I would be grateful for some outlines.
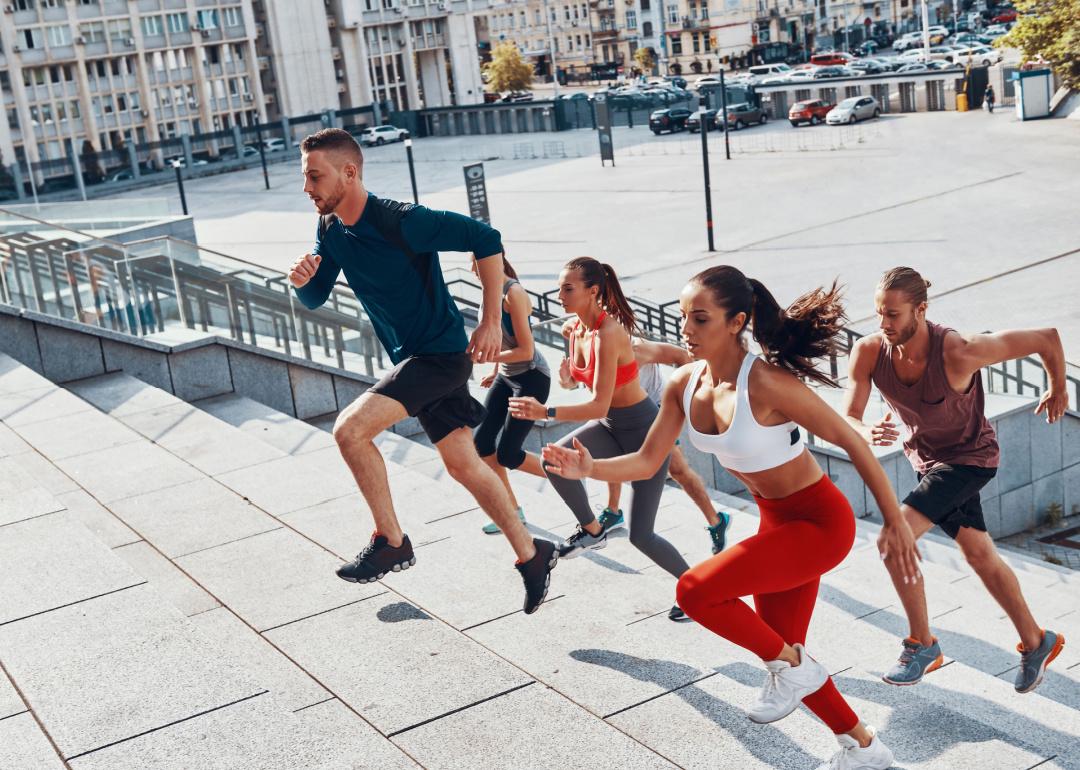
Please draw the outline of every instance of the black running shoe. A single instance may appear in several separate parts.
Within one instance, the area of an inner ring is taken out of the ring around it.
[[[351,582],[364,583],[374,582],[384,577],[387,573],[402,571],[414,565],[416,560],[408,536],[404,536],[401,546],[397,548],[390,546],[386,537],[374,532],[369,544],[359,553],[354,561],[344,564],[335,571],[341,579]]]
[[[675,622],[690,622],[693,620],[687,616],[683,610],[676,604],[672,606],[668,614],[669,619]]]
[[[515,568],[520,572],[525,586],[526,596],[523,609],[526,614],[531,614],[537,610],[547,596],[550,579],[550,573],[558,561],[559,553],[554,544],[547,540],[534,538],[533,542],[536,550],[534,557],[524,564],[516,564]]]

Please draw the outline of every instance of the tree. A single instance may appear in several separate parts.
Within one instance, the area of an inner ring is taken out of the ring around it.
[[[647,74],[652,72],[655,65],[655,60],[653,54],[652,49],[647,47],[637,48],[634,54],[634,58],[638,66],[642,72]]]
[[[504,42],[496,46],[492,52],[492,60],[484,65],[483,70],[488,79],[488,86],[492,92],[513,91],[526,90],[530,88],[533,76],[533,67],[523,60],[516,45],[511,42]]]
[[[1018,14],[1017,23],[1009,33],[994,43],[1000,47],[1014,47],[1021,49],[1025,62],[1041,56],[1055,70],[1066,87],[1080,88],[1080,0],[1015,0],[1014,4]]]

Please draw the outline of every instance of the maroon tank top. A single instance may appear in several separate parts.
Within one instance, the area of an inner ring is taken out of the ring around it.
[[[883,336],[871,379],[895,414],[909,428],[910,436],[904,443],[905,453],[917,472],[923,473],[938,464],[967,465],[990,468],[999,466],[999,450],[994,431],[984,414],[984,393],[981,374],[976,374],[966,392],[958,393],[949,385],[945,371],[943,349],[945,336],[951,329],[927,321],[930,338],[927,365],[922,377],[912,385],[907,385],[897,376],[892,360],[892,347]]]

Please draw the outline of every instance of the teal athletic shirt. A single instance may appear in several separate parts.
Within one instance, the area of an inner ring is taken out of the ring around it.
[[[320,267],[309,283],[295,291],[297,297],[308,309],[314,309],[326,302],[341,271],[370,318],[376,334],[394,364],[417,354],[452,354],[465,352],[468,344],[462,317],[444,282],[438,254],[441,250],[471,252],[481,259],[504,252],[499,231],[481,222],[454,212],[433,210],[418,205],[407,210],[401,220],[401,234],[410,248],[427,264],[428,278],[424,278],[406,252],[387,241],[369,220],[378,199],[370,193],[363,214],[355,225],[348,226],[336,218],[320,239],[317,228],[314,253],[321,257]]]

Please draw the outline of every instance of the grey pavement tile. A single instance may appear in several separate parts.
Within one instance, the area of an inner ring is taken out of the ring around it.
[[[24,469],[25,456],[0,457],[0,526],[63,510],[63,505],[47,490],[42,487]]]
[[[0,720],[10,716],[27,710],[25,705],[14,687],[6,676],[0,675]]]
[[[0,564],[4,565],[4,580],[0,582],[0,625],[12,621],[141,583],[143,579],[120,560],[103,544],[91,537],[85,527],[65,512],[15,523],[0,529]]]
[[[4,423],[0,422],[0,459],[13,455],[30,451],[33,449],[18,434]]]
[[[281,520],[344,559],[350,559],[368,543],[374,527],[370,512],[360,493],[355,493],[280,515]],[[407,529],[414,547],[422,542],[416,535],[424,535]]]
[[[116,516],[83,490],[78,490],[58,495],[55,498],[70,512],[71,516],[79,521],[103,543],[111,548],[131,543],[142,538],[127,526]]]
[[[114,418],[92,409],[85,411],[31,423],[20,427],[19,431],[24,440],[52,461],[100,450],[140,440],[139,435]]]
[[[70,762],[73,770],[171,770],[175,768],[199,768],[203,770],[232,770],[236,768],[287,768],[291,770],[336,770],[367,768],[398,770],[416,767],[404,754],[339,703],[329,702],[294,714],[282,713],[265,695],[248,700],[101,750]]]
[[[331,435],[299,420],[246,397],[230,394],[201,400],[194,404],[201,409],[290,455],[302,454],[336,445]]]
[[[244,660],[247,668],[264,688],[269,690],[269,696],[283,709],[290,711],[306,707],[332,696],[300,668],[277,650],[264,638],[225,607],[220,607],[191,617],[190,621],[214,647]]]
[[[375,442],[386,459],[403,466],[409,466],[430,461],[439,457],[437,451],[433,448],[391,432],[387,431],[376,437]]]
[[[123,421],[133,429],[205,473],[215,475],[281,457],[283,453],[195,407],[184,402],[169,406],[150,409],[126,416]]]
[[[13,393],[0,393],[0,419],[16,430],[22,426],[35,422],[78,413],[93,409],[91,405],[56,385]]]
[[[168,392],[154,387],[122,372],[116,372],[66,384],[66,388],[102,411],[117,418],[127,416],[147,409],[158,408],[178,403],[180,399]]]
[[[674,765],[610,725],[542,685],[536,684],[506,694],[396,736],[393,740],[403,747],[425,767],[486,770],[495,767],[509,767],[638,768],[670,768]]]
[[[331,554],[289,529],[280,529],[196,553],[177,559],[177,563],[235,612],[260,631],[361,600],[387,590],[377,583],[360,585],[343,581],[334,574],[341,562]]]
[[[177,610],[187,616],[194,615],[220,606],[218,601],[146,542],[142,541],[113,549],[113,553],[117,555],[142,577],[159,596]]]
[[[203,477],[199,471],[166,451],[146,441],[139,441],[100,451],[59,460],[55,463],[88,491],[105,504],[136,495],[188,482]]]
[[[0,393],[17,393],[23,391],[49,387],[53,384],[47,379],[15,359],[5,354],[0,354]]]
[[[356,485],[351,476],[347,477],[328,471],[320,462],[311,462],[307,456],[284,457],[215,476],[220,482],[257,505],[264,511],[278,515],[345,496],[356,490]]]
[[[80,489],[78,483],[65,473],[62,469],[34,450],[13,455],[6,459],[23,470],[33,479],[36,484],[54,496]]]
[[[69,757],[252,695],[263,691],[238,659],[213,646],[148,586],[140,586],[0,627],[0,653],[11,676],[16,680],[64,755]]]
[[[532,679],[398,596],[387,594],[270,631],[265,635],[385,734],[412,726],[528,682]],[[372,654],[392,649],[393,655]]]
[[[53,768],[61,769],[65,766],[50,744],[46,736],[29,713],[24,713],[5,719],[0,719],[0,767],[18,769],[49,770]]]
[[[828,728],[804,706],[785,719],[767,726],[755,725],[744,716],[765,678],[760,664],[735,663],[721,667],[716,675],[611,717],[610,721],[679,765],[688,768],[728,767],[787,770],[804,770],[828,759],[838,748]],[[897,768],[937,770],[971,767],[1013,770],[1029,767],[1045,758],[1035,746],[1023,744],[1002,731],[967,717],[959,705],[933,709],[932,720],[908,688],[893,687],[855,669],[833,676],[838,689],[862,720],[876,727],[882,740],[895,752]]]
[[[112,502],[111,510],[169,557],[176,557],[278,528],[281,524],[213,479],[201,478],[189,482]]]

